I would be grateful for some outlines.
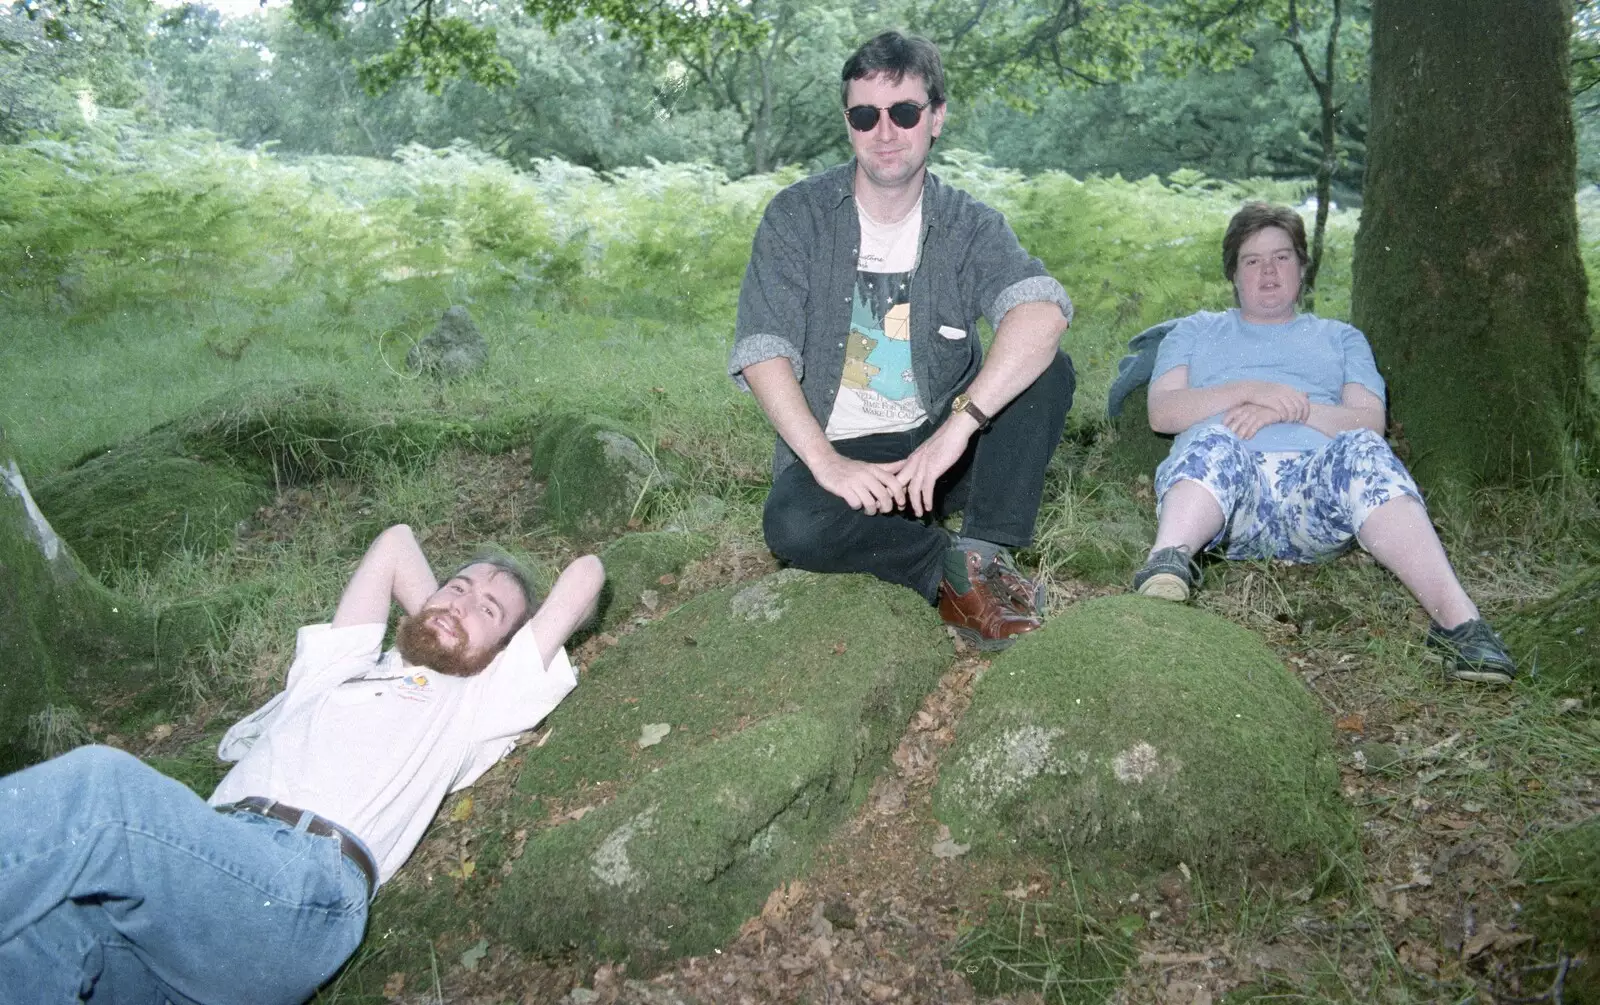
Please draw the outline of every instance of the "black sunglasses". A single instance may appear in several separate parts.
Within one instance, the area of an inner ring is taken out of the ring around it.
[[[891,122],[901,129],[910,129],[916,126],[920,120],[923,109],[927,108],[932,102],[900,101],[882,110],[879,106],[863,105],[852,106],[846,110],[846,116],[851,127],[857,131],[864,132],[872,130],[878,124],[880,110],[887,111]]]

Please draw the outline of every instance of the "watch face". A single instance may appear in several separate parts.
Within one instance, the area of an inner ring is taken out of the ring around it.
[[[964,412],[970,403],[970,399],[967,394],[963,393],[956,396],[952,402],[952,411],[957,412]]]

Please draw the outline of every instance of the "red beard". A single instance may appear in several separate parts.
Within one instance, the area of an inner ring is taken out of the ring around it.
[[[416,616],[403,616],[399,621],[396,638],[396,648],[404,660],[413,665],[423,666],[445,675],[459,677],[472,677],[483,671],[497,654],[497,650],[486,650],[474,653],[466,651],[466,634],[459,620],[446,611],[435,608],[422,610]],[[427,624],[428,620],[436,617],[444,620],[458,642],[453,645],[447,643]]]

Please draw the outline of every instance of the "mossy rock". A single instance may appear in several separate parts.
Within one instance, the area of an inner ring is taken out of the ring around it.
[[[427,462],[449,445],[474,442],[474,425],[465,419],[431,416],[399,418],[360,406],[331,385],[316,383],[290,384],[266,383],[234,391],[199,407],[191,414],[152,432],[176,434],[185,455],[235,464],[278,485],[308,484],[336,476],[357,476],[384,466],[411,468]]]
[[[716,543],[704,535],[675,531],[628,533],[605,547],[600,554],[606,573],[606,585],[601,597],[600,622],[601,629],[609,629],[623,622],[638,608],[648,591],[653,591],[656,605],[671,605],[675,587],[662,585],[659,580],[664,576],[678,573],[689,563],[710,554]]]
[[[593,534],[623,526],[645,508],[653,492],[676,482],[676,475],[661,466],[657,458],[643,448],[641,436],[624,424],[602,416],[561,414],[550,418],[542,426],[532,451],[531,472],[534,479],[546,483],[541,505],[545,519],[564,533]]]
[[[100,576],[114,569],[156,568],[169,556],[183,552],[211,553],[231,545],[238,525],[271,499],[270,486],[232,467],[165,453],[156,443],[146,441],[107,451],[40,483],[37,493],[38,503],[53,525],[83,561]]]
[[[1550,946],[1562,945],[1568,953],[1587,955],[1585,966],[1572,970],[1566,1001],[1600,1003],[1600,816],[1592,816],[1580,824],[1538,836],[1522,843],[1517,850],[1522,863],[1518,875],[1526,884],[1524,924]]]
[[[12,670],[0,675],[0,775],[24,766],[54,752],[31,735],[30,723],[70,724],[83,721],[82,708],[116,708],[130,712],[164,701],[173,693],[173,680],[161,676],[151,643],[154,635],[150,618],[109,592],[84,568],[38,508],[0,428],[0,664]]]
[[[1021,850],[1070,859],[1075,866],[1101,864],[1139,874],[1167,869],[1180,862],[1232,871],[1245,868],[1263,876],[1307,876],[1325,862],[1324,851],[1348,849],[1353,831],[1338,796],[1331,724],[1302,685],[1252,633],[1210,613],[1130,595],[1092,600],[1068,610],[1000,656],[978,684],[935,792],[935,809],[957,840],[1001,858]]]
[[[1565,586],[1552,598],[1523,608],[1501,621],[1498,627],[1524,672],[1535,670],[1542,677],[1558,686],[1587,688],[1591,693],[1600,687],[1600,569],[1587,571]]]
[[[553,953],[570,949],[630,961],[644,971],[681,954],[704,953],[732,936],[776,884],[803,871],[813,849],[862,797],[913,713],[951,658],[950,643],[935,614],[917,595],[864,576],[820,576],[791,570],[703,595],[625,638],[595,661],[578,689],[552,717],[549,742],[527,759],[517,783],[521,791],[562,809],[597,806],[579,820],[552,827],[539,815],[528,821],[532,833],[484,921],[488,929],[528,950]],[[641,749],[641,728],[663,722],[672,728],[659,743]]]

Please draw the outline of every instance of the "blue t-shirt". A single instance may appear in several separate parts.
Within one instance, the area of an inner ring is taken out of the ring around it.
[[[1182,319],[1161,342],[1152,374],[1152,381],[1177,366],[1188,366],[1188,387],[1202,388],[1239,380],[1260,380],[1284,384],[1304,392],[1314,404],[1340,405],[1345,383],[1357,383],[1385,400],[1385,384],[1377,370],[1370,346],[1361,331],[1343,322],[1300,313],[1291,323],[1255,324],[1243,320],[1237,307],[1221,313],[1202,311]],[[1329,442],[1330,437],[1302,423],[1273,423],[1264,427],[1245,444],[1257,452],[1311,450]],[[1222,413],[1196,423],[1180,434],[1172,450],[1179,450],[1202,429],[1222,424]]]

